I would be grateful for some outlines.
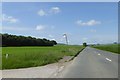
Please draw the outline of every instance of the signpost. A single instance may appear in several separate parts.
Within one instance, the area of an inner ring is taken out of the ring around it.
[[[7,59],[9,55],[7,53],[6,55],[6,59]]]

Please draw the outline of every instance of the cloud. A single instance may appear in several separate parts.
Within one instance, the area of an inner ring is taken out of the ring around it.
[[[53,40],[57,40],[55,39],[50,39]]]
[[[83,20],[80,20],[76,21],[76,24],[80,26],[93,26],[98,24],[102,24],[100,23],[102,22],[94,20],[90,20],[86,22],[81,21]]]
[[[59,7],[52,7],[50,10],[51,13],[56,14],[60,12],[61,11]]]
[[[42,9],[38,11],[38,15],[41,16],[46,16],[48,14]]]
[[[36,28],[36,30],[40,31],[45,29],[45,26],[43,25],[37,25]]]
[[[51,38],[55,37],[52,35],[51,35],[47,35]]]
[[[10,23],[14,23],[18,22],[18,19],[17,19],[12,16],[8,16],[5,14],[3,14],[2,17],[2,21],[5,21]]]
[[[59,7],[53,7],[51,8],[46,11],[42,9],[39,10],[38,13],[39,16],[47,16],[53,14],[57,14],[62,11],[60,9]]]

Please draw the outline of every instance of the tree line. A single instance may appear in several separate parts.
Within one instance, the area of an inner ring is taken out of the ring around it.
[[[12,34],[0,34],[1,35],[2,35],[2,46],[53,46],[57,44],[57,42],[53,40],[49,40],[44,38],[42,39],[29,36],[28,37],[24,36],[10,35]]]

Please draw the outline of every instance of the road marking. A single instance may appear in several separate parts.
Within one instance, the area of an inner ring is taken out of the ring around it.
[[[61,66],[59,70],[57,71],[59,72],[63,70],[64,66]]]
[[[113,61],[108,58],[106,58],[106,60],[111,61]]]
[[[58,76],[56,75],[63,70],[64,66],[62,66],[58,69],[57,73],[54,74],[54,76]]]
[[[102,54],[97,54],[100,55]]]
[[[57,73],[55,73],[54,76],[57,76]]]

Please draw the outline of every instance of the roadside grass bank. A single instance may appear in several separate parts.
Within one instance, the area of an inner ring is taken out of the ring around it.
[[[81,49],[81,50],[76,53],[78,54],[75,54],[73,58],[70,59],[72,60],[80,54],[80,51],[81,53],[84,49],[85,48],[87,47],[85,47]]]
[[[119,49],[120,51],[120,43],[119,45],[117,44],[109,44],[105,45],[96,45],[91,47],[95,48],[107,51],[113,52],[119,54],[120,54]]]
[[[81,46],[75,45],[55,45],[57,46],[49,47],[28,47],[30,46],[26,47],[3,47],[2,50],[2,69],[11,69],[26,68],[31,67],[42,66],[48,64],[57,62],[65,56],[74,56],[85,47]],[[8,54],[7,56],[5,55]]]

